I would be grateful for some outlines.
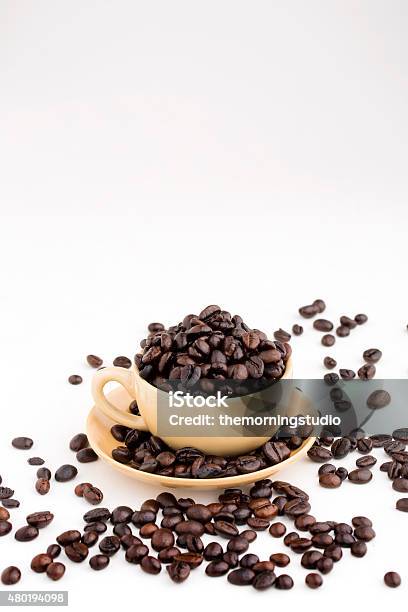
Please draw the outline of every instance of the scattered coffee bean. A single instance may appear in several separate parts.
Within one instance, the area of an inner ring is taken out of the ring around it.
[[[289,556],[283,553],[275,553],[271,554],[269,559],[277,566],[280,567],[285,567],[290,563],[290,559]]]
[[[400,498],[396,503],[396,509],[400,511],[407,512],[408,512],[408,498]]]
[[[231,584],[239,586],[244,586],[252,584],[255,577],[255,572],[248,568],[240,568],[231,571],[228,575],[227,579]]]
[[[47,567],[53,562],[53,560],[49,555],[45,554],[38,554],[32,559],[31,564],[30,566],[33,571],[37,573],[42,573],[46,572]]]
[[[49,525],[53,521],[54,517],[53,513],[49,511],[39,511],[41,512],[30,513],[26,518],[28,525],[34,526],[38,529],[41,529]]]
[[[333,324],[332,322],[325,319],[317,319],[313,322],[313,326],[316,330],[324,332],[330,332],[333,328]]]
[[[57,544],[51,544],[47,549],[46,553],[53,559],[57,558],[60,555],[61,551],[61,547]]]
[[[72,465],[68,464],[65,464],[58,468],[55,474],[55,479],[59,482],[66,482],[71,480],[76,477],[78,471],[76,467]]]
[[[393,588],[400,586],[401,582],[401,578],[399,574],[397,572],[391,571],[387,572],[384,576],[384,581],[386,585],[387,586]]]
[[[349,328],[350,329],[354,329],[357,325],[355,319],[351,319],[350,317],[344,315],[340,317],[340,321],[341,325]]]
[[[345,337],[349,336],[350,332],[350,328],[346,326],[342,325],[341,324],[338,328],[337,326],[336,332],[337,336],[341,337]]]
[[[367,406],[372,409],[380,409],[385,407],[390,404],[391,400],[391,396],[387,391],[383,390],[377,390],[372,392],[367,399]]]
[[[42,465],[45,463],[44,459],[43,459],[40,457],[32,457],[28,459],[28,464],[31,465],[35,466]]]
[[[79,375],[74,374],[69,376],[68,381],[71,385],[78,385],[82,383],[83,381],[82,377]]]
[[[87,557],[89,552],[88,548],[84,543],[80,542],[74,542],[66,546],[64,550],[67,557],[72,561],[76,563],[83,562]]]
[[[340,377],[344,380],[351,380],[355,378],[356,374],[353,370],[349,369],[340,369],[339,371]]]
[[[11,498],[7,498],[2,500],[2,505],[6,508],[12,509],[13,508],[17,508],[21,505],[20,504],[19,500]]]
[[[356,460],[356,466],[359,467],[365,468],[369,468],[371,467],[377,463],[377,459],[374,457],[370,455],[366,455]]]
[[[283,523],[279,522],[275,522],[277,523],[274,523],[270,526],[269,531],[270,535],[276,538],[278,538],[284,536],[286,532],[286,527]]]
[[[354,318],[355,322],[356,320],[357,325],[361,325],[365,323],[368,319],[367,315],[363,314],[357,314]]]
[[[337,365],[337,361],[333,358],[328,356],[326,357],[325,357],[323,362],[325,367],[330,370],[335,368]]]
[[[105,569],[109,564],[110,560],[109,556],[108,556],[104,554],[96,554],[89,559],[89,564],[92,569],[96,571],[99,571]]]
[[[64,548],[69,545],[73,544],[75,542],[79,542],[81,538],[81,533],[77,530],[67,530],[59,535],[56,539],[58,544]]]
[[[280,328],[280,329],[274,332],[274,336],[275,340],[282,342],[282,343],[289,342],[291,338],[291,334]]]
[[[15,532],[15,539],[20,542],[27,542],[31,541],[37,537],[39,533],[37,527],[31,526],[32,525],[28,525],[20,528]]]
[[[331,489],[336,488],[337,488],[341,485],[342,481],[338,475],[330,473],[326,474],[324,474],[319,477],[319,483],[322,487]]]
[[[47,468],[39,468],[36,474],[38,479],[43,479],[50,480],[51,478],[51,471]]]
[[[322,336],[321,340],[321,344],[326,347],[330,347],[334,345],[336,340],[334,335],[330,334],[326,334]],[[331,367],[336,367],[334,366],[333,366]]]
[[[132,364],[130,359],[125,356],[117,356],[113,361],[113,365],[118,367],[129,368],[130,368]]]
[[[17,449],[23,450],[27,450],[31,448],[33,445],[33,441],[31,438],[27,437],[17,437],[12,440],[12,446]]]
[[[178,584],[182,583],[189,577],[191,569],[190,570],[190,565],[182,561],[173,561],[166,569],[172,581]],[[210,576],[223,575],[221,574],[211,573],[210,567],[211,563],[206,567],[206,574]],[[228,564],[223,564],[227,566],[227,572],[228,570]],[[224,563],[222,562],[216,562],[219,563]]]
[[[372,472],[368,469],[363,468],[360,468],[353,470],[348,474],[348,478],[352,483],[359,484],[365,484],[371,481],[372,477]]]
[[[287,590],[291,589],[294,585],[293,578],[292,580],[291,576],[284,574],[282,574],[276,578],[275,583],[275,587],[281,590]]]
[[[89,446],[89,444],[87,436],[85,433],[77,433],[71,440],[69,444],[69,447],[71,451],[77,452]]]
[[[89,447],[90,448],[84,448],[80,450],[76,453],[76,458],[78,462],[82,463],[86,463],[93,462],[97,460],[98,460],[98,456],[93,449]]]
[[[7,586],[11,586],[19,582],[21,576],[21,572],[18,567],[14,566],[9,566],[2,571],[1,578],[2,583]]]
[[[359,368],[358,373],[357,372],[358,376],[361,380],[369,380],[373,379],[376,373],[376,369],[374,365],[370,364],[366,364]]]
[[[63,563],[57,562],[53,562],[47,567],[46,572],[47,575],[51,580],[56,581],[62,578],[65,572],[65,566]]]
[[[10,518],[10,514],[6,508],[0,507],[0,521],[6,521]]]
[[[363,356],[364,361],[368,362],[369,363],[376,363],[380,360],[382,356],[382,352],[378,349],[372,348],[373,349],[368,349],[364,351]]]
[[[365,542],[363,541],[356,541],[351,544],[350,550],[352,555],[359,558],[364,557],[367,552],[367,546]]]
[[[324,378],[325,383],[330,386],[333,386],[339,382],[339,377],[336,373],[330,372],[332,373],[325,374],[323,378]]]
[[[295,324],[292,327],[292,331],[294,335],[299,336],[303,334],[303,328],[301,325]]]
[[[329,460],[333,458],[332,452],[328,449],[318,446],[312,446],[307,453],[309,458],[313,461],[319,463],[325,463]]]
[[[0,520],[0,537],[7,535],[11,530],[12,528],[12,524],[6,520]]]
[[[162,568],[161,563],[157,558],[148,555],[144,557],[143,558],[140,564],[142,569],[147,573],[156,575],[160,573]]]
[[[320,312],[319,308],[315,305],[308,305],[306,306],[300,307],[298,311],[301,316],[305,318],[311,318],[313,317]]]
[[[89,355],[87,355],[86,359],[88,364],[92,367],[94,368],[98,368],[102,366],[103,362],[103,360],[99,357],[95,355],[91,354]]]
[[[318,588],[323,584],[323,580],[320,574],[314,573],[310,573],[306,576],[305,581],[306,584],[309,588],[314,589]]]
[[[38,478],[35,484],[36,491],[41,495],[44,495],[48,493],[50,489],[50,484],[49,479],[42,478]]]
[[[83,498],[89,503],[93,505],[97,505],[101,503],[103,499],[103,495],[102,491],[98,488],[92,485],[84,488],[83,494]]]

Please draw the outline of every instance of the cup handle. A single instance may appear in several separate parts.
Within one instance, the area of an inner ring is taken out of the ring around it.
[[[92,383],[92,394],[97,407],[109,418],[117,423],[139,430],[148,431],[147,426],[142,417],[125,412],[117,407],[108,400],[104,392],[105,385],[109,382],[115,381],[122,385],[131,396],[136,400],[135,391],[135,373],[131,370],[119,367],[107,367],[95,373]]]

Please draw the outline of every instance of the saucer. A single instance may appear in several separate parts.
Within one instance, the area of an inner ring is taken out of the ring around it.
[[[287,466],[304,457],[315,441],[314,437],[308,438],[299,448],[292,452],[288,459],[278,464],[252,473],[213,479],[178,478],[140,471],[129,466],[115,461],[111,455],[112,450],[120,444],[114,439],[110,432],[111,427],[116,423],[103,414],[95,405],[88,414],[86,429],[90,445],[102,460],[108,464],[114,469],[134,479],[154,485],[160,485],[167,488],[191,488],[205,490],[231,488],[254,483],[256,481],[271,477]],[[131,397],[122,386],[115,388],[107,394],[108,399],[121,409],[126,409],[132,401]]]

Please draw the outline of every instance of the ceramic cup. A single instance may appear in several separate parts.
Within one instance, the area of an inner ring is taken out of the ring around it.
[[[157,422],[157,407],[160,394],[166,394],[140,377],[136,368],[126,369],[119,367],[107,367],[95,373],[92,384],[92,392],[96,406],[113,422],[124,425],[130,428],[148,431],[154,435],[158,435]],[[276,431],[272,429],[269,437],[254,436],[250,437],[237,434],[235,430],[231,430],[231,436],[220,437],[212,436],[183,437],[175,436],[160,436],[168,446],[176,450],[188,446],[192,446],[209,455],[231,456],[245,454],[264,444]],[[136,399],[141,416],[136,416],[127,411],[120,409],[108,400],[104,392],[105,385],[111,382],[116,382],[123,386],[132,398]],[[234,414],[242,413],[246,408],[249,396],[245,396],[246,403],[240,397],[228,398],[228,404]],[[302,411],[300,394],[294,390],[289,406],[291,414],[297,414]],[[292,379],[292,361],[289,357],[282,379]],[[162,401],[166,401],[163,396]]]

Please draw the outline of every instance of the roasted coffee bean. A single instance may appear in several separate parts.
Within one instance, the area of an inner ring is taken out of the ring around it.
[[[147,555],[147,556],[143,557],[140,563],[141,568],[147,573],[156,575],[160,573],[161,569],[162,568],[161,563],[157,558]]]
[[[313,461],[319,463],[325,463],[333,458],[332,452],[326,448],[314,445],[309,450],[307,453],[309,458]]]
[[[78,472],[77,468],[74,466],[69,464],[65,464],[58,468],[55,474],[55,479],[59,482],[66,482],[75,478]]]
[[[344,380],[351,380],[355,378],[356,374],[353,370],[349,369],[340,369],[339,371],[340,377]]]
[[[289,342],[291,338],[291,334],[280,328],[280,329],[275,331],[273,335],[274,335],[275,340],[282,342],[282,343]]]
[[[10,514],[7,509],[3,508],[5,507],[0,507],[0,521],[6,521],[10,518]]]
[[[111,556],[117,552],[120,548],[121,541],[119,537],[115,536],[106,536],[101,540],[99,544],[99,548],[102,554],[107,554],[105,555]]]
[[[354,329],[357,325],[356,321],[347,316],[344,315],[340,317],[340,321],[341,325],[348,327],[351,329]]]
[[[188,519],[205,523],[211,520],[212,514],[210,510],[205,505],[201,504],[195,504],[187,507],[186,515]]]
[[[326,384],[330,386],[333,386],[339,382],[339,376],[335,373],[333,372],[329,372],[331,373],[325,374],[323,378]]]
[[[76,485],[74,489],[74,491],[75,495],[79,497],[83,497],[85,489],[93,487],[91,483],[81,483],[77,485]]]
[[[333,538],[327,533],[319,533],[312,536],[312,544],[317,548],[322,548],[324,549],[333,544]]]
[[[323,584],[323,580],[320,574],[314,573],[310,573],[306,576],[305,581],[306,584],[309,588],[314,589],[318,588]]]
[[[40,457],[32,457],[28,459],[28,464],[31,465],[35,466],[42,465],[45,463],[44,459],[43,459]]]
[[[250,568],[252,569],[258,562],[259,564],[259,556],[251,553],[249,553],[244,555],[241,559],[239,563],[242,568]]]
[[[52,544],[49,546],[48,547],[46,552],[48,556],[49,556],[53,559],[57,558],[60,555],[61,551],[61,546],[60,546],[57,544]]]
[[[156,499],[157,503],[158,503],[160,508],[164,508],[168,506],[176,507],[177,505],[177,499],[172,493],[164,492],[158,495]]]
[[[131,461],[132,457],[131,451],[126,447],[125,446],[121,446],[112,450],[111,455],[112,453],[112,458],[120,463],[125,464],[129,463]]]
[[[401,585],[401,579],[400,575],[396,572],[392,571],[388,572],[384,575],[384,582],[388,587],[395,588]]]
[[[49,525],[53,521],[54,515],[49,511],[40,511],[42,512],[37,512],[29,514],[26,518],[28,524],[35,527],[39,529],[43,528]]]
[[[369,468],[376,464],[377,463],[377,459],[371,455],[366,455],[356,460],[356,466],[359,467],[365,468]]]
[[[20,505],[20,504],[19,500],[11,498],[7,498],[2,500],[2,505],[6,508],[10,508],[10,509],[14,508],[18,508]]]
[[[63,563],[57,562],[52,562],[47,568],[46,573],[49,578],[54,581],[56,581],[62,578],[65,572],[65,566]]]
[[[369,438],[362,438],[357,441],[357,449],[360,453],[365,454],[370,453],[373,447],[373,443],[371,439]]]
[[[205,548],[203,554],[205,560],[209,561],[213,561],[221,558],[222,554],[223,554],[223,550],[221,546],[218,542],[210,542]]]
[[[396,491],[404,493],[408,492],[408,478],[404,478],[400,477],[399,478],[395,478],[392,485],[392,488]]]
[[[113,510],[111,514],[110,519],[113,524],[125,523],[129,523],[132,519],[133,511],[130,507],[126,506],[118,506]]]
[[[280,522],[276,522],[270,526],[269,531],[270,535],[276,538],[278,538],[284,536],[286,532],[286,526],[282,523]]]
[[[175,557],[181,552],[178,547],[173,546],[172,547],[166,548],[160,551],[158,555],[158,559],[163,563],[171,563],[173,562]]]
[[[65,553],[70,560],[77,563],[84,561],[88,555],[88,547],[84,543],[80,542],[75,542],[65,547]]]
[[[283,553],[273,553],[275,554],[271,554],[269,559],[277,566],[280,567],[285,567],[290,563],[290,559],[289,556]]]
[[[49,480],[51,479],[51,471],[47,468],[41,468],[39,469],[38,469],[36,474],[38,479],[42,479]]]
[[[324,334],[321,339],[321,344],[326,347],[330,347],[334,345],[336,341],[335,336],[331,334]],[[333,359],[329,357],[326,357],[324,361],[324,365],[329,369],[333,369],[337,364],[337,362]]]
[[[99,538],[99,536],[97,532],[93,531],[86,531],[81,538],[81,542],[89,548],[95,545]]]
[[[22,450],[26,450],[30,449],[33,445],[33,441],[30,437],[20,436],[22,437],[17,437],[12,440],[12,446],[17,449]]]
[[[78,385],[82,383],[83,381],[82,377],[79,375],[74,374],[69,376],[68,381],[71,385]]]
[[[341,479],[338,475],[330,473],[326,473],[328,474],[324,474],[319,477],[319,483],[322,487],[331,489],[336,488],[338,488],[341,484],[342,480]]]
[[[166,529],[158,529],[153,533],[151,541],[153,549],[159,552],[164,549],[174,546],[174,535],[170,530]]]
[[[373,348],[375,349],[368,349],[364,351],[363,356],[364,361],[368,363],[376,363],[380,360],[382,356],[382,352],[378,349]]]
[[[322,558],[317,561],[316,568],[319,572],[323,574],[327,574],[333,569],[333,565],[334,563],[332,559],[328,557],[324,556]]]
[[[345,532],[340,532],[335,534],[335,543],[340,546],[343,547],[350,548],[353,542],[355,542],[355,539],[353,535],[349,533]]]
[[[358,373],[357,371],[358,377],[362,380],[369,380],[373,379],[376,373],[376,369],[374,365],[370,364],[365,364],[359,368]]]
[[[306,550],[310,548],[312,546],[312,542],[313,541],[308,538],[303,538],[299,537],[293,541],[290,546],[291,550],[296,553],[302,553]]]
[[[12,524],[6,520],[0,520],[0,537],[7,535],[11,530],[12,528]]]
[[[106,522],[111,518],[111,512],[106,508],[96,508],[91,510],[90,510],[84,514],[83,518],[86,523],[92,523],[97,521]]]
[[[392,436],[388,434],[375,434],[371,436],[370,437],[370,438],[373,442],[373,447],[375,448],[379,448],[384,446],[386,442],[392,441]]]
[[[351,442],[349,438],[345,437],[338,439],[334,441],[331,447],[331,451],[334,457],[334,458],[338,459],[343,458],[350,452],[351,448]]]
[[[132,364],[130,359],[128,357],[124,356],[118,356],[113,360],[113,364],[114,366],[126,368],[130,368]]]
[[[251,543],[257,539],[257,535],[255,531],[250,529],[246,530],[245,530],[240,533],[241,537],[245,537],[249,543]]]
[[[86,487],[84,490],[83,494],[83,498],[89,503],[93,505],[97,505],[102,502],[103,498],[103,494],[101,490],[91,485],[90,487]]]
[[[236,552],[227,552],[223,554],[222,559],[222,560],[228,564],[231,569],[237,567],[238,565],[239,558]]]
[[[177,584],[184,582],[189,576],[191,571],[190,567],[187,563],[174,561],[166,568],[167,571],[171,580]],[[212,575],[211,574],[207,572],[208,575]]]
[[[335,474],[339,477],[341,481],[345,480],[348,476],[348,470],[345,468],[341,466],[337,468]]]
[[[227,549],[230,552],[235,552],[238,554],[242,554],[248,550],[249,544],[249,543],[246,538],[239,536],[235,536],[228,542]]]
[[[352,525],[355,527],[365,526],[372,527],[372,521],[366,517],[362,516],[357,516],[352,518]]]
[[[293,542],[297,540],[299,538],[299,534],[295,532],[290,532],[286,534],[283,540],[284,545],[289,546],[291,546]]]
[[[282,442],[272,442],[270,441],[262,446],[262,451],[269,464],[274,465],[279,463],[287,459],[290,455],[290,451],[286,444]]]
[[[328,356],[326,357],[325,357],[323,362],[325,367],[330,370],[335,368],[337,365],[337,361],[333,358]],[[325,337],[326,336],[322,337],[325,338]]]
[[[214,526],[216,534],[229,539],[238,535],[238,528],[234,524],[224,521],[215,521]],[[192,535],[203,535],[198,533]],[[178,525],[175,530],[177,530]],[[200,523],[197,524],[200,525]],[[190,522],[192,521],[187,521]]]
[[[48,493],[50,489],[50,484],[49,479],[42,478],[38,478],[35,484],[36,491],[41,495],[44,495]]]
[[[342,557],[343,553],[342,554],[342,549],[339,545],[335,544],[331,544],[331,545],[324,549],[324,556],[329,558],[333,560],[335,562],[339,561]]]
[[[372,478],[372,473],[370,470],[363,468],[358,468],[358,469],[351,471],[348,475],[348,479],[352,482],[356,484],[364,484],[370,482]]]
[[[301,531],[306,531],[310,529],[310,527],[316,523],[316,520],[314,516],[307,514],[302,514],[304,515],[297,516],[295,520],[295,527]]]
[[[197,553],[190,552],[186,552],[184,553],[180,553],[175,557],[175,561],[187,563],[190,567],[192,569],[196,568],[197,567],[201,564],[203,560],[203,556],[201,554]]]
[[[81,537],[80,531],[76,530],[67,530],[59,535],[56,539],[59,545],[60,545],[65,548],[67,546],[80,541]]]
[[[318,522],[314,521],[314,522],[311,526],[310,524],[309,530],[312,535],[323,533],[328,533],[332,528],[329,522]]]
[[[315,569],[316,567],[317,562],[323,557],[322,553],[316,550],[309,550],[303,553],[301,560],[301,565],[306,569]]]
[[[89,559],[89,564],[92,569],[96,571],[99,571],[105,569],[109,564],[110,560],[109,556],[108,556],[104,554],[96,554]]]
[[[91,367],[95,368],[99,368],[102,366],[103,362],[103,360],[99,357],[95,355],[91,354],[88,354],[86,358],[87,362]]]
[[[1,576],[1,580],[4,585],[9,586],[13,585],[19,582],[21,576],[21,572],[18,567],[14,566],[9,566],[2,571]]]
[[[4,487],[0,486],[0,500],[4,500],[10,498],[14,495],[14,490],[10,489],[12,488]]]
[[[70,450],[77,452],[82,449],[86,448],[89,444],[87,436],[85,433],[79,433],[74,436],[71,440],[69,446]]]
[[[27,542],[31,541],[37,537],[39,533],[38,528],[30,525],[28,525],[20,528],[15,532],[15,536],[14,536],[17,541],[23,542]]]
[[[367,551],[367,547],[364,541],[357,541],[352,543],[350,549],[351,553],[353,556],[361,558],[361,557],[366,556],[365,555]]]
[[[205,572],[208,576],[213,577],[217,577],[225,575],[229,571],[230,567],[225,561],[221,560],[212,560],[207,566]]]
[[[314,329],[324,332],[330,332],[333,328],[333,324],[331,321],[324,319],[318,319],[314,320],[313,325]]]
[[[305,318],[311,318],[321,311],[319,310],[318,306],[314,305],[308,305],[306,306],[300,307],[298,311],[301,316]]]
[[[392,436],[395,440],[399,441],[405,444],[408,444],[408,428],[400,428],[393,431]]]
[[[113,530],[113,534],[116,535],[121,538],[122,536],[127,535],[131,535],[132,533],[131,529],[130,528],[127,524],[123,523],[119,523],[114,526]]]
[[[371,393],[367,399],[367,406],[372,409],[380,409],[385,407],[390,404],[391,400],[391,396],[387,391],[383,390],[376,390]]]
[[[336,467],[333,465],[328,463],[326,464],[321,465],[318,471],[318,475],[320,476],[326,474],[334,474],[336,470]]]
[[[367,315],[363,314],[357,314],[354,318],[355,322],[356,320],[357,325],[361,325],[365,323],[368,319]]]
[[[96,522],[91,522],[87,524],[84,528],[84,532],[90,531],[94,531],[99,534],[104,533],[107,529],[107,527],[105,523],[101,521],[94,521]]]
[[[298,336],[302,335],[303,331],[303,327],[301,325],[295,324],[292,327],[292,331],[294,335]]]
[[[253,587],[258,590],[265,590],[268,588],[272,587],[275,582],[276,577],[273,571],[267,570],[261,572],[256,575],[252,583]]]
[[[408,498],[400,498],[396,503],[396,509],[400,511],[407,512],[408,512]]]
[[[110,430],[112,435],[116,440],[120,442],[124,442],[130,430],[126,426],[117,424],[117,425],[112,426],[111,430]]]
[[[251,569],[247,568],[240,568],[231,571],[228,575],[227,579],[231,584],[239,586],[244,586],[249,585],[253,582],[255,577],[255,573]]]
[[[341,326],[337,327],[336,332],[337,336],[341,337],[345,337],[349,336],[350,332],[350,328],[344,325],[339,325]]]
[[[321,299],[316,299],[315,301],[314,299],[313,305],[316,309],[317,308],[318,313],[322,313],[326,309],[326,305],[324,301]]]
[[[258,531],[262,531],[266,530],[269,526],[269,522],[268,520],[255,517],[250,517],[247,521],[248,526],[253,530]]]
[[[293,580],[290,575],[282,574],[279,576],[277,576],[274,585],[277,588],[281,590],[288,590],[292,588],[294,584]]]
[[[90,448],[84,448],[80,450],[76,453],[76,458],[78,462],[82,463],[86,463],[93,462],[97,460],[98,460],[98,456],[93,449],[89,447]]]
[[[120,538],[121,542],[121,546],[126,550],[128,550],[131,546],[142,545],[143,545],[141,539],[131,534],[129,535],[125,535]]]

